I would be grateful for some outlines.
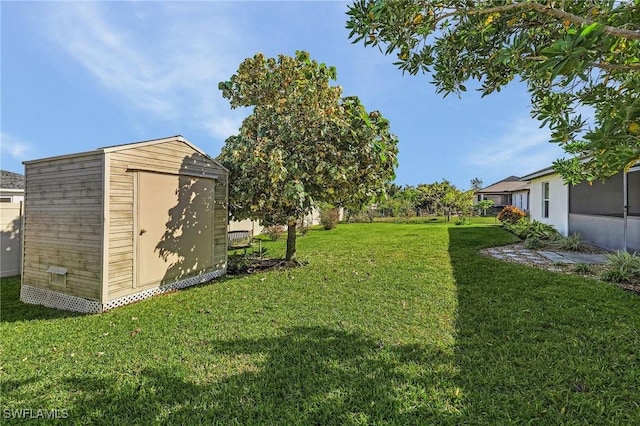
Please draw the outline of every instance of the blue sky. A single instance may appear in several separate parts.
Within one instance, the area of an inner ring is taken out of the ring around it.
[[[181,134],[210,155],[217,156],[227,137],[235,133],[249,110],[232,110],[217,88],[217,83],[230,77],[243,59],[262,51],[266,56],[293,55],[296,50],[308,50],[314,59],[336,67],[344,95],[358,95],[368,110],[379,110],[390,120],[392,132],[398,135],[400,152],[396,183],[414,185],[448,179],[462,189],[469,188],[471,178],[479,177],[487,185],[510,175],[523,175],[547,166],[563,152],[555,145],[547,142],[550,133],[529,116],[529,99],[524,84],[514,83],[501,92],[482,99],[476,92],[467,92],[462,98],[437,96],[428,75],[404,75],[392,65],[394,57],[381,54],[377,49],[351,44],[345,26],[348,1],[247,2],[10,2],[1,2],[1,169],[23,173],[23,161],[90,150],[102,147]]]

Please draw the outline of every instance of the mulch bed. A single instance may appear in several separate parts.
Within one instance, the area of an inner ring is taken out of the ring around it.
[[[227,271],[227,275],[244,275],[272,270],[279,270],[296,268],[305,265],[305,262],[295,261],[288,261],[284,259],[258,258],[247,256],[230,256]]]

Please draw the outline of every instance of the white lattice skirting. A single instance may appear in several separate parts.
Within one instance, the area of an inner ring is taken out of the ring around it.
[[[156,295],[206,282],[224,275],[225,270],[218,270],[172,283],[149,289],[133,294],[118,298],[102,304],[98,300],[87,299],[50,290],[26,285],[22,285],[21,289],[20,300],[26,303],[41,305],[48,307],[86,313],[100,313],[121,306],[136,302]]]

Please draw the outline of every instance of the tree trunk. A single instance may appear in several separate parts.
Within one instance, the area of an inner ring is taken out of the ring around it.
[[[289,222],[288,227],[287,240],[286,255],[285,260],[290,261],[296,261],[296,222],[294,221],[290,223]]]

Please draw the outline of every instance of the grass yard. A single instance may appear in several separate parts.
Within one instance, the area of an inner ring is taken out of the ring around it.
[[[539,270],[480,256],[478,248],[513,242],[513,236],[492,225],[402,224],[342,224],[333,231],[313,230],[298,240],[299,257],[310,262],[304,267],[223,279],[213,283],[165,295],[99,315],[76,315],[18,303],[19,279],[2,279],[0,395],[4,422],[17,422],[10,410],[65,410],[66,422],[93,424],[493,424],[640,424],[640,296],[612,286],[580,277]],[[267,243],[271,255],[284,254],[284,242]]]

